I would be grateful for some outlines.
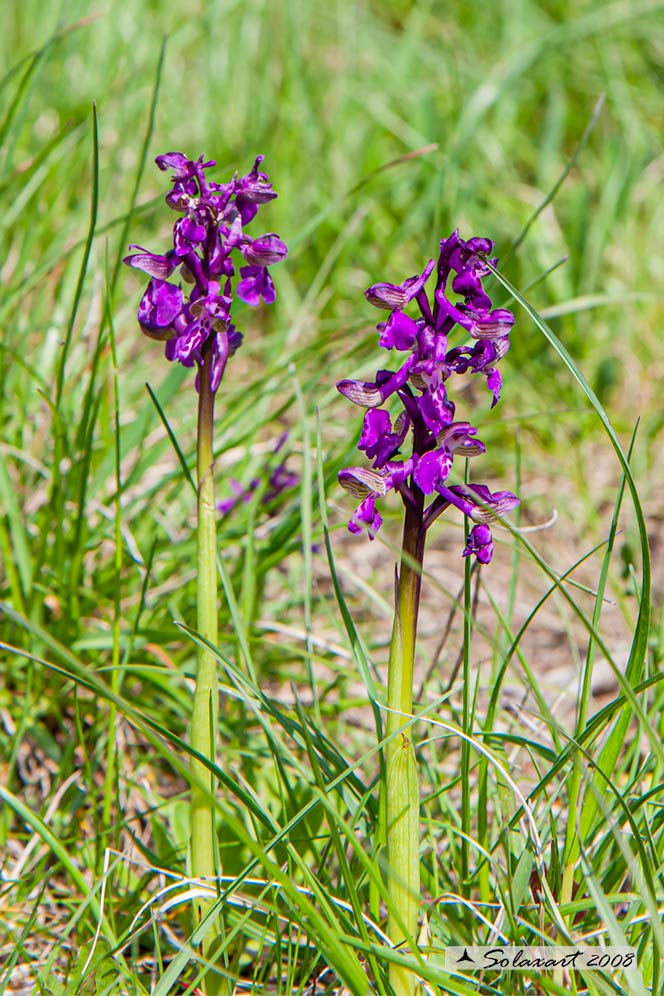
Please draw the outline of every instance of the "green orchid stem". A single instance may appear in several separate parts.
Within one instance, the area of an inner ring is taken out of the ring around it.
[[[213,423],[215,394],[210,388],[209,368],[210,356],[209,350],[200,369],[199,384],[197,459],[198,504],[197,511],[197,630],[212,645],[217,645],[217,569],[216,516],[213,465]],[[214,783],[211,771],[201,762],[192,758],[191,837],[191,869],[193,878],[211,878],[221,873],[216,846],[214,804]],[[218,702],[217,662],[213,654],[203,647],[198,647],[197,670],[191,725],[191,746],[200,754],[214,761]],[[199,923],[212,902],[198,899],[195,904],[195,922]],[[209,931],[203,943],[202,954],[207,956],[214,941],[214,931]]]
[[[388,891],[390,902],[387,933],[394,944],[415,946],[418,934],[418,914],[420,890],[419,845],[419,789],[414,746],[410,737],[398,732],[413,709],[413,672],[425,537],[423,526],[424,495],[418,487],[413,487],[414,502],[406,504],[401,561],[396,596],[396,609],[391,641],[388,674],[388,712],[386,726],[387,737],[391,737],[386,747],[385,805]],[[389,970],[390,983],[397,996],[412,996],[416,988],[416,976],[410,971],[392,963]]]

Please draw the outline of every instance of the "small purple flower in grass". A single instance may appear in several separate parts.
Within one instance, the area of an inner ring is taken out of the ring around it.
[[[253,479],[246,488],[236,478],[230,478],[228,483],[234,496],[218,501],[217,504],[217,510],[223,515],[228,514],[237,504],[249,502],[252,494],[260,482],[258,478]]]
[[[164,254],[157,254],[138,246],[130,246],[136,251],[123,259],[126,264],[147,274],[151,278],[138,309],[139,323],[146,336],[166,342],[166,359],[201,369],[205,356],[210,356],[208,366],[211,390],[215,393],[222,379],[227,359],[239,348],[243,336],[232,325],[233,280],[236,276],[235,251],[248,266],[240,266],[235,295],[250,306],[273,303],[277,295],[268,267],[287,257],[287,246],[275,233],[268,233],[253,239],[244,233],[244,227],[252,221],[261,206],[277,196],[265,174],[258,169],[264,157],[258,156],[251,171],[242,178],[235,174],[227,184],[220,184],[207,179],[206,172],[216,164],[213,160],[190,160],[181,152],[159,155],[155,161],[161,171],[171,171],[172,187],[166,197],[167,204],[180,215],[173,227],[173,246]],[[180,278],[189,288],[186,294],[180,285],[170,281],[178,269]]]
[[[268,514],[272,514],[275,504],[285,492],[297,486],[300,480],[299,475],[294,471],[289,470],[286,465],[286,457],[270,470],[271,459],[266,460],[260,469],[259,475],[251,480],[249,484],[245,487],[235,479],[231,478],[229,483],[233,496],[218,502],[216,508],[224,515],[228,514],[237,504],[250,502],[253,495],[260,487],[267,476],[267,484],[261,499],[261,504],[268,510]],[[277,441],[272,452],[273,456],[280,452],[288,438],[289,433],[284,431]]]
[[[455,456],[470,457],[485,453],[485,445],[476,438],[477,429],[468,422],[455,420],[456,407],[448,392],[454,377],[468,373],[485,376],[494,407],[499,400],[502,381],[497,365],[507,352],[514,316],[505,309],[495,308],[481,281],[491,273],[487,265],[494,243],[486,238],[461,239],[457,230],[447,239],[441,240],[438,261],[430,260],[422,273],[397,284],[384,282],[372,285],[364,294],[372,305],[391,311],[386,321],[377,324],[380,347],[406,355],[399,358],[396,370],[379,370],[374,381],[341,380],[336,388],[356,405],[367,408],[358,447],[372,462],[371,468],[349,467],[339,473],[339,484],[361,502],[347,526],[352,533],[366,532],[372,540],[383,522],[375,504],[391,490],[399,492],[405,504],[416,504],[416,493],[431,499],[422,514],[422,529],[427,529],[442,511],[452,504],[475,522],[462,555],[474,555],[480,563],[490,563],[494,547],[489,522],[503,516],[520,503],[518,498],[509,491],[493,492],[484,484],[448,485]],[[395,395],[403,409],[395,420],[383,406]],[[435,269],[436,284],[429,296],[424,288]],[[401,451],[409,434],[412,438],[412,452],[406,457]],[[461,341],[451,346],[450,336],[461,332]],[[411,315],[403,310],[416,304],[419,314]]]

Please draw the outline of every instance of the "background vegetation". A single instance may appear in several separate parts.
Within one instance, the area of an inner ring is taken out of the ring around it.
[[[0,463],[2,650],[0,661],[0,993],[191,993],[201,969],[189,944],[189,895],[186,877],[186,739],[194,658],[193,493],[184,468],[193,466],[195,415],[192,378],[140,335],[134,315],[142,280],[118,264],[130,241],[160,251],[171,225],[153,156],[173,149],[217,158],[221,173],[246,172],[260,151],[280,197],[263,214],[290,246],[289,262],[275,271],[279,300],[270,313],[244,311],[245,344],[230,366],[218,406],[219,497],[286,459],[301,481],[275,505],[256,499],[219,520],[224,597],[220,612],[224,698],[219,796],[226,932],[219,968],[253,992],[386,991],[386,964],[395,955],[370,923],[382,923],[380,859],[372,843],[378,814],[376,732],[389,633],[398,508],[375,544],[346,536],[349,507],[336,485],[336,471],[352,459],[361,419],[333,388],[336,380],[375,371],[378,349],[364,287],[416,273],[451,229],[495,238],[503,273],[545,319],[573,358],[568,365],[519,304],[500,407],[489,416],[486,391],[466,392],[464,409],[490,447],[478,477],[522,494],[521,534],[501,532],[494,563],[464,587],[460,520],[441,520],[427,561],[420,669],[423,901],[422,974],[433,992],[664,992],[662,748],[662,468],[662,122],[663,6],[660,2],[349,2],[67,2],[51,5],[26,0],[5,10],[0,45],[1,424]],[[441,949],[452,943],[534,943],[631,943],[639,950],[639,969],[630,975],[460,978],[446,973]],[[574,374],[582,371],[626,451],[632,445],[630,491],[605,426]],[[472,711],[462,714],[460,673],[472,682]],[[651,586],[645,532],[654,556]]]

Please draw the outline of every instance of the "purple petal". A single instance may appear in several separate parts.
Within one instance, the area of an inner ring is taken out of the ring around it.
[[[477,484],[455,485],[448,489],[451,501],[476,522],[487,522],[502,517],[507,514],[520,503],[519,497],[508,491],[491,492],[487,485]]]
[[[475,316],[471,317],[466,311],[462,310],[465,307],[461,303],[457,308],[446,296],[442,288],[438,288],[435,292],[435,298],[440,310],[441,314],[438,321],[438,325],[442,324],[441,319],[445,317],[460,325],[472,334],[476,324]]]
[[[206,340],[209,332],[203,328],[197,320],[190,324],[185,332],[177,337],[170,340],[167,344],[166,354],[168,359],[178,361],[186,366],[193,366],[195,355]]]
[[[488,256],[491,252],[493,248],[494,242],[488,238],[480,237],[473,237],[465,242],[466,251],[474,254],[478,254],[484,256]]]
[[[238,190],[237,202],[241,200],[255,204],[265,203],[277,197],[276,193],[269,182],[267,174],[258,170],[264,159],[264,155],[258,155],[250,172],[235,183]]]
[[[178,219],[175,224],[173,230],[174,242],[174,246],[177,256],[185,256],[193,250],[195,250],[205,241],[207,234],[207,230],[205,226],[199,224],[189,217]]]
[[[170,276],[179,264],[179,260],[173,251],[163,255],[155,254],[148,251],[139,246],[133,245],[129,248],[139,249],[138,253],[131,254],[123,258],[123,263],[129,266],[140,270],[155,278],[164,279]]]
[[[444,445],[455,455],[458,451],[461,456],[466,457],[483,454],[487,448],[482,442],[474,438],[478,430],[467,422],[456,422],[450,424],[437,435],[437,443],[439,447]]]
[[[491,407],[495,406],[499,400],[502,383],[502,377],[500,372],[496,367],[487,369],[487,385],[489,389],[493,394],[493,398]]]
[[[415,481],[425,494],[431,494],[447,479],[453,463],[453,455],[447,447],[443,447],[434,451],[429,452],[420,457],[413,475]]]
[[[258,213],[258,205],[252,201],[248,201],[239,193],[236,198],[236,206],[240,213],[240,219],[243,227],[244,226],[248,225]]]
[[[235,326],[230,324],[227,331],[229,348],[229,356],[233,356],[241,346],[244,337],[242,333],[237,330]]]
[[[393,430],[389,414],[382,409],[370,409],[365,415],[363,422],[362,434],[357,448],[367,453],[368,458],[375,460],[374,468],[383,468],[394,454],[399,450],[410,427],[411,422],[409,417],[405,411],[398,417]]]
[[[252,307],[259,306],[261,297],[265,304],[272,304],[276,298],[276,293],[273,282],[266,268],[261,266],[249,266],[241,268],[240,273],[242,278],[237,287],[237,294],[239,298]]]
[[[363,499],[371,495],[384,496],[388,489],[384,477],[372,470],[361,467],[349,467],[341,470],[338,475],[338,479],[342,488],[354,497]]]
[[[348,523],[348,528],[350,532],[357,534],[367,531],[369,539],[373,540],[382,523],[382,517],[379,512],[375,509],[375,496],[371,495],[364,500],[356,510]]]
[[[383,397],[381,392],[375,383],[352,380],[341,380],[336,386],[338,391],[356,405],[369,408],[376,407],[382,403]]]
[[[462,554],[465,558],[470,555],[475,555],[480,563],[487,564],[491,561],[494,547],[491,531],[488,525],[483,523],[474,526],[470,532],[467,544]]]
[[[370,458],[375,457],[375,448],[382,438],[391,432],[392,428],[391,420],[388,412],[382,409],[371,409],[366,412],[364,417],[361,435],[358,445],[358,449],[365,451]]]
[[[234,180],[236,194],[235,199],[235,205],[240,214],[241,221],[243,226],[249,224],[257,213],[259,205],[278,197],[268,180],[267,174],[258,169],[264,158],[261,154],[256,159],[250,173],[239,179]]]
[[[403,290],[407,292],[410,300],[414,299],[424,287],[430,275],[434,268],[435,264],[434,260],[430,259],[427,263],[422,273],[418,275],[408,278],[402,285]]]
[[[412,348],[416,340],[419,327],[415,321],[400,310],[393,310],[386,323],[380,323],[377,327],[380,332],[379,345],[384,348],[404,351]]]
[[[425,423],[432,433],[438,433],[447,425],[451,423],[454,417],[455,405],[448,399],[444,381],[441,380],[437,386],[429,386],[419,400],[420,413]]]
[[[464,297],[472,306],[475,310],[488,310],[491,306],[491,300],[484,290],[481,281],[481,277],[474,268],[469,267],[460,272],[453,280],[452,287],[454,292]]]
[[[391,488],[398,489],[401,484],[403,484],[412,473],[417,459],[411,455],[407,460],[387,461],[385,465],[385,469],[388,473],[385,479],[386,491]]]
[[[508,335],[514,323],[514,314],[504,309],[496,309],[485,313],[470,314],[475,320],[469,330],[472,336],[477,339],[497,339]]]
[[[378,283],[368,288],[365,292],[365,296],[370,303],[377,307],[389,310],[403,306],[408,303],[408,298],[400,286],[388,283]]]
[[[242,484],[235,478],[229,478],[229,483],[230,489],[234,492],[234,496],[223,500],[218,501],[216,506],[218,511],[223,514],[227,514],[238,502],[244,498],[246,490]]]
[[[180,288],[163,280],[152,277],[139,304],[138,313],[138,320],[144,333],[150,337],[159,340],[171,339],[177,333],[173,323],[181,313],[184,306],[183,296]]]
[[[230,345],[228,332],[224,330],[215,333],[211,348],[211,354],[209,366],[210,388],[213,394],[218,390],[223,376],[228,358],[230,354]]]
[[[422,289],[434,267],[434,261],[430,260],[421,275],[416,275],[407,279],[400,286],[389,283],[378,283],[371,286],[365,291],[365,296],[370,303],[377,307],[388,309],[402,308],[418,294]]]
[[[173,170],[173,180],[181,180],[189,178],[192,174],[195,164],[182,153],[178,152],[164,154],[156,157],[155,162],[159,169],[163,171]]]
[[[245,260],[251,264],[261,266],[274,265],[287,257],[288,249],[284,242],[274,233],[269,233],[245,244],[240,247]]]
[[[376,377],[376,383],[374,386],[378,388],[380,392],[380,403],[384,402],[390,396],[401,389],[406,383],[417,358],[415,352],[409,356],[396,373],[388,370],[378,370]]]

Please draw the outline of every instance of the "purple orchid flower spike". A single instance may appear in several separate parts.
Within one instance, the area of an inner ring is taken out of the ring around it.
[[[288,250],[284,242],[273,232],[252,239],[243,229],[253,220],[261,206],[277,196],[264,172],[258,169],[264,157],[258,156],[249,174],[239,178],[237,174],[225,185],[208,180],[206,174],[216,163],[201,156],[194,162],[178,151],[156,157],[159,170],[171,172],[172,187],[166,196],[167,205],[180,215],[173,227],[173,246],[164,254],[157,254],[138,246],[131,246],[135,251],[123,259],[127,265],[144,272],[151,278],[139,305],[138,321],[146,336],[166,342],[166,359],[198,367],[197,390],[204,357],[209,355],[208,372],[212,393],[217,392],[227,361],[243,340],[232,321],[233,295],[252,307],[275,302],[276,290],[268,268],[286,258]],[[234,253],[247,265],[239,268],[239,279],[233,291],[233,281],[237,274]],[[170,280],[177,270],[188,291]]]
[[[462,556],[474,555],[481,564],[490,563],[494,546],[489,522],[506,514],[520,502],[510,491],[491,492],[485,484],[453,485],[448,484],[455,456],[470,457],[485,453],[485,445],[476,437],[477,429],[468,422],[455,420],[456,407],[448,388],[454,376],[479,373],[485,377],[494,407],[499,400],[502,382],[497,366],[509,349],[514,316],[506,309],[494,308],[482,280],[490,274],[487,259],[495,266],[498,260],[491,257],[493,242],[485,237],[462,240],[456,230],[449,238],[441,240],[438,261],[429,260],[422,273],[397,284],[385,282],[373,284],[364,294],[371,305],[391,311],[386,321],[378,323],[379,346],[401,356],[396,370],[379,370],[374,381],[341,380],[336,388],[355,404],[367,409],[358,448],[373,462],[371,468],[349,467],[339,473],[340,485],[361,502],[347,526],[352,533],[366,532],[372,540],[383,522],[375,504],[391,490],[399,492],[406,506],[417,503],[417,494],[432,499],[422,512],[422,527],[425,531],[445,508],[454,505],[474,522]],[[403,409],[395,422],[384,406],[393,395],[397,397]],[[410,433],[413,442],[411,456],[404,457],[401,451]],[[435,269],[436,284],[429,296],[425,287]],[[455,331],[462,333],[462,341],[450,346],[450,338]],[[412,315],[403,310],[415,303],[418,313]]]
[[[198,395],[196,462],[197,518],[196,580],[197,629],[204,641],[198,648],[190,730],[192,783],[190,811],[190,863],[194,878],[211,878],[220,875],[214,800],[214,783],[202,758],[214,763],[219,705],[217,659],[210,649],[218,643],[218,608],[216,520],[217,510],[228,513],[238,502],[247,501],[260,480],[253,480],[245,490],[239,482],[229,482],[233,495],[217,506],[215,500],[214,413],[216,395],[229,359],[241,345],[243,337],[234,324],[232,312],[236,298],[252,306],[273,303],[277,294],[268,268],[286,258],[288,249],[283,241],[272,231],[253,238],[244,231],[262,206],[277,197],[260,165],[263,157],[258,156],[250,173],[240,178],[236,174],[224,185],[207,178],[207,173],[216,163],[202,156],[193,161],[181,152],[171,152],[156,158],[158,169],[171,173],[172,187],[164,199],[177,216],[173,226],[171,247],[160,255],[135,244],[123,263],[148,275],[149,281],[138,308],[138,321],[146,336],[165,342],[165,358],[196,369],[195,385]],[[269,476],[265,498],[274,503],[295,479],[282,463]],[[193,904],[193,923],[196,928],[210,909],[209,901],[198,897]],[[205,961],[211,957],[212,930],[199,948]]]
[[[379,369],[373,381],[341,380],[336,387],[350,401],[365,410],[358,447],[371,465],[346,467],[338,473],[339,484],[359,502],[347,525],[350,532],[374,539],[383,522],[379,506],[389,492],[397,491],[404,505],[401,559],[395,575],[395,614],[387,668],[386,705],[385,777],[381,780],[381,799],[386,841],[386,876],[390,906],[387,929],[391,941],[405,952],[419,934],[418,903],[412,900],[420,895],[419,797],[416,753],[407,717],[415,717],[413,686],[418,617],[427,531],[441,512],[453,505],[472,522],[461,556],[475,558],[475,563],[488,564],[493,557],[494,543],[489,523],[513,509],[520,500],[509,491],[492,492],[485,484],[456,484],[451,481],[455,457],[470,458],[486,452],[475,425],[457,418],[452,389],[456,377],[469,373],[485,376],[493,407],[499,399],[502,382],[496,365],[507,352],[513,320],[511,312],[493,306],[482,280],[490,274],[491,240],[477,237],[464,242],[457,231],[441,241],[438,261],[429,260],[422,272],[399,283],[375,282],[364,294],[371,304],[390,313],[378,326],[379,344],[395,358],[391,369]],[[391,964],[388,978],[395,993],[413,994],[416,988],[413,973]]]

